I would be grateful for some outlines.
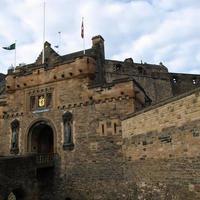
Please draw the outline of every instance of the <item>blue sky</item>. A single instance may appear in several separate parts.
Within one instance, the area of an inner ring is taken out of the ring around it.
[[[61,44],[59,52],[62,55],[83,49],[82,48],[82,40],[80,36],[81,18],[84,15],[85,23],[85,38],[86,48],[91,48],[91,38],[96,35],[102,35],[105,40],[105,46],[106,58],[111,59],[123,60],[131,56],[135,62],[144,62],[157,64],[161,62],[172,72],[200,73],[200,0],[99,0],[46,0],[46,39],[51,43],[53,47],[59,43],[58,32],[61,31]],[[22,63],[31,63],[35,61],[42,48],[42,35],[43,25],[42,21],[43,15],[43,0],[0,0],[0,6],[1,10],[0,15],[0,43],[1,47],[10,45],[17,39],[17,64]],[[14,51],[7,51],[0,48],[0,72],[6,73],[7,70],[14,61]]]

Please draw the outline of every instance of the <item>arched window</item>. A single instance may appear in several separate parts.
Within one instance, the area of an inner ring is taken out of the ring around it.
[[[11,140],[11,153],[16,154],[19,152],[18,140],[19,136],[19,129],[20,125],[19,121],[15,119],[11,124],[11,133],[12,131]]]
[[[193,85],[196,85],[197,83],[197,82],[196,78],[193,78],[192,81]]]
[[[172,80],[174,84],[177,84],[178,80],[178,78],[174,76]]]
[[[68,112],[66,112],[65,114],[64,112],[63,118],[64,136],[64,142],[63,147],[65,150],[69,149],[69,150],[73,149],[74,146],[73,141],[73,125],[72,127],[73,122],[73,118],[72,113]]]

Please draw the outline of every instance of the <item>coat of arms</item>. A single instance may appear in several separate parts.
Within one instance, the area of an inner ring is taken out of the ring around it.
[[[45,105],[45,100],[44,96],[40,96],[38,100],[38,103],[39,107],[44,107]]]

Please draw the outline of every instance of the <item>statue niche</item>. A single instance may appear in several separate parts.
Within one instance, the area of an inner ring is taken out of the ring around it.
[[[11,140],[11,148],[10,152],[14,154],[17,154],[19,151],[18,143],[19,131],[19,122],[18,120],[14,120],[11,124],[12,135]]]
[[[72,150],[74,146],[73,141],[73,137],[72,122],[72,114],[70,112],[66,112],[63,116],[63,120],[64,134],[64,140],[63,149],[66,150]]]

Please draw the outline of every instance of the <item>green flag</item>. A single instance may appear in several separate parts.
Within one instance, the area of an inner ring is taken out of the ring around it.
[[[16,48],[16,44],[14,43],[9,46],[7,47],[2,47],[3,49],[8,50],[14,50]]]

